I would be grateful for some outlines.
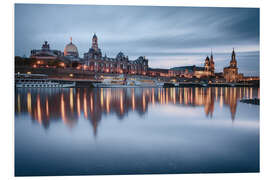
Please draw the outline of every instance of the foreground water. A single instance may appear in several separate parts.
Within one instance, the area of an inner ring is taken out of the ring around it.
[[[182,173],[237,172],[259,172],[259,106],[239,102],[240,99],[259,97],[259,90],[255,88],[125,88],[88,89],[84,88],[57,89],[16,89],[15,96],[15,176],[66,175],[118,174]]]

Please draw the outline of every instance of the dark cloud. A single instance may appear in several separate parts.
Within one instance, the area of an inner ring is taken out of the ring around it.
[[[65,45],[69,42],[69,37],[72,36],[74,44],[78,47],[80,56],[89,49],[93,33],[96,32],[99,38],[99,44],[103,52],[110,56],[115,56],[121,50],[132,59],[142,55],[148,56],[151,65],[158,67],[169,64],[167,62],[178,64],[202,62],[205,56],[209,54],[211,48],[219,56],[216,63],[217,69],[222,69],[224,60],[229,56],[232,48],[235,47],[239,55],[239,65],[244,72],[255,72],[259,73],[259,53],[253,53],[259,51],[259,8],[230,8],[184,7],[166,7],[144,6],[101,6],[79,5],[53,5],[31,4],[15,4],[15,55],[29,55],[31,49],[39,49],[44,40],[48,40],[53,49],[63,50]],[[242,57],[247,60],[245,62],[239,54],[250,52],[252,53]]]

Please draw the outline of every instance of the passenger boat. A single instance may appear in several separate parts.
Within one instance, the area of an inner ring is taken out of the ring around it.
[[[76,85],[76,83],[71,81],[70,82],[66,81],[65,82],[57,80],[52,80],[48,79],[48,76],[43,74],[16,74],[15,77],[15,86],[18,88],[66,88],[75,87]]]
[[[105,79],[100,83],[94,83],[94,87],[107,88],[105,87],[112,88],[116,88],[131,87],[129,88],[136,87],[163,87],[164,83],[163,82],[159,82],[154,80],[143,79],[137,80],[139,79],[128,79],[122,76],[120,76],[113,78],[109,78]]]

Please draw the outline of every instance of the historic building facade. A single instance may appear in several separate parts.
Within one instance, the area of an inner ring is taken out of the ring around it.
[[[210,59],[208,55],[205,60],[204,65],[203,67],[199,67],[194,65],[192,66],[188,66],[176,67],[169,69],[168,74],[169,77],[182,77],[189,78],[196,77],[198,78],[215,76],[215,65],[213,55],[211,50],[211,54]]]
[[[233,49],[231,57],[230,65],[229,66],[224,68],[223,73],[224,77],[227,83],[228,82],[235,82],[239,80],[239,76],[242,76],[242,74],[239,75],[238,73],[238,69],[237,64],[236,57],[234,49]]]
[[[101,51],[98,47],[98,39],[95,33],[92,39],[92,45],[88,52],[84,54],[84,69],[96,72],[107,73],[131,74],[146,75],[148,68],[148,61],[145,57],[141,56],[135,60],[129,60],[128,56],[125,56],[123,52],[119,52],[115,58],[110,58],[106,56],[102,56],[102,52]]]
[[[210,77],[215,75],[215,65],[212,51],[211,50],[211,55],[209,59],[209,56],[207,56],[204,63],[204,67],[196,67],[194,71],[194,76],[198,78],[206,77]]]
[[[45,41],[41,48],[42,49],[37,50],[35,49],[31,50],[30,57],[31,58],[37,59],[46,60],[52,59],[53,60],[58,58],[64,55],[63,54],[61,51],[57,50],[52,50],[51,51],[50,46],[47,41]]]

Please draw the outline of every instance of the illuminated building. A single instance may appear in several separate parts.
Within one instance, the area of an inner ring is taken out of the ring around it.
[[[62,56],[63,55],[61,51],[57,50],[52,50],[51,51],[50,46],[47,41],[45,41],[40,50],[35,50],[37,49],[31,50],[31,53],[30,58],[46,60],[54,60]]]
[[[198,78],[214,76],[215,74],[215,65],[213,55],[211,50],[211,54],[210,58],[207,56],[204,63],[204,67],[199,67],[194,65],[192,66],[188,66],[176,67],[169,69],[168,76],[173,77],[181,77],[190,78],[194,77],[194,76]]]
[[[211,55],[209,59],[208,55],[205,60],[204,67],[195,67],[194,72],[194,76],[198,78],[204,77],[208,77],[216,75],[215,74],[215,65],[213,55],[211,50]]]
[[[128,56],[125,56],[123,52],[119,52],[115,58],[109,58],[105,55],[103,58],[101,51],[98,47],[98,39],[95,33],[92,39],[92,46],[87,53],[84,54],[84,63],[87,67],[88,70],[96,72],[109,73],[114,73],[123,74],[121,73],[130,74],[135,74],[146,75],[148,68],[148,59],[142,56],[135,60],[129,60]]]
[[[238,73],[237,62],[235,56],[236,56],[235,53],[234,49],[233,49],[231,57],[230,65],[227,67],[225,67],[223,72],[225,80],[227,81],[225,82],[234,82],[238,81]]]
[[[72,61],[80,61],[78,50],[75,44],[72,43],[72,38],[70,38],[70,43],[65,46],[64,51],[64,57],[69,60]]]

